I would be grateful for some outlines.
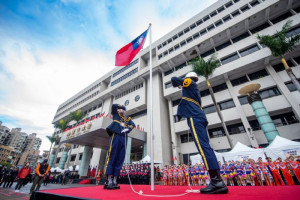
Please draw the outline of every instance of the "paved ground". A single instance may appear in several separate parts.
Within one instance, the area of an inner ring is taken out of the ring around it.
[[[29,198],[29,193],[32,183],[27,184],[25,187],[21,188],[20,192],[16,193],[14,189],[16,184],[17,183],[14,183],[11,188],[6,188],[0,187],[0,200],[28,200]],[[87,185],[75,184],[69,184],[65,185],[55,184],[49,184],[46,186],[41,186],[40,190],[57,189],[75,187],[82,187],[93,186],[95,185],[91,185],[85,184]]]

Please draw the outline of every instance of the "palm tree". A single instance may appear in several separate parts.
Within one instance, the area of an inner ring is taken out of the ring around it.
[[[81,110],[79,108],[79,110],[72,112],[70,112],[70,118],[71,122],[72,120],[76,121],[76,123],[80,122],[87,114],[83,114]]]
[[[291,79],[296,88],[297,88],[298,92],[300,92],[300,85],[298,81],[293,73],[291,68],[288,65],[284,57],[284,56],[287,52],[292,51],[295,47],[295,46],[299,44],[300,39],[300,35],[299,34],[294,36],[288,37],[288,32],[291,27],[292,22],[293,21],[289,20],[283,26],[281,31],[277,31],[273,36],[269,35],[258,35],[257,38],[259,39],[260,43],[267,46],[271,51],[272,55],[276,57],[280,57],[280,59],[284,66],[287,73]]]
[[[68,124],[70,121],[69,119],[65,120],[63,120],[63,119],[58,122],[60,123],[55,124],[54,127],[60,129],[62,132],[67,128]]]
[[[191,63],[193,70],[198,76],[202,76],[205,77],[206,81],[208,87],[214,104],[216,108],[217,113],[221,121],[222,126],[228,139],[230,147],[233,148],[233,145],[223,118],[222,114],[218,105],[216,102],[215,97],[213,92],[212,87],[208,78],[213,73],[216,68],[220,66],[220,62],[217,58],[216,55],[212,55],[207,61],[200,57],[195,58]]]
[[[49,156],[50,156],[53,144],[53,143],[57,141],[57,138],[55,134],[50,135],[52,136],[47,136],[45,137],[49,139],[47,140],[49,140],[51,144],[49,152],[48,158],[49,160]]]

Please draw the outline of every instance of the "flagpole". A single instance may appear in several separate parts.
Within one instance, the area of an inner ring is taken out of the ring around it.
[[[151,157],[151,191],[154,191],[154,143],[153,126],[153,91],[152,74],[152,37],[151,22],[149,25],[149,33],[150,43],[149,47],[150,49],[149,54],[149,58],[150,84],[150,133]]]

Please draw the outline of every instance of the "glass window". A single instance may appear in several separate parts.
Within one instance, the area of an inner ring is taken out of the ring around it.
[[[249,79],[253,81],[254,80],[262,78],[266,76],[268,76],[268,74],[266,70],[265,69],[261,69],[263,70],[260,70],[256,72],[249,74],[248,73],[248,77],[251,78]]]
[[[293,28],[287,33],[287,37],[290,37],[296,35],[300,33],[300,26]]]
[[[190,132],[190,134],[186,134],[180,135],[181,141],[181,143],[193,142],[193,138],[191,134]]]
[[[232,39],[233,43],[235,43],[246,38],[250,36],[251,35],[247,32],[244,33]]]
[[[245,12],[250,9],[248,5],[244,5],[246,6],[240,8],[241,11],[244,12]]]
[[[186,33],[190,31],[189,26],[188,28],[184,29],[184,33]]]
[[[197,33],[193,35],[193,38],[194,40],[198,38],[199,36],[200,38],[200,34],[198,33]]]
[[[287,82],[289,83],[285,83],[285,84],[291,93],[292,92],[297,90],[297,89],[293,83],[291,82]]]
[[[252,46],[247,48],[248,49],[240,50],[239,52],[242,57],[243,57],[252,53],[259,50],[259,48],[256,44]]]
[[[239,15],[240,14],[239,10],[237,10],[231,13],[232,17],[235,17]]]
[[[215,51],[216,50],[213,49],[209,50],[199,55],[202,57],[203,58],[210,55],[214,53]]]
[[[173,41],[177,39],[179,37],[176,35],[174,35],[172,39],[173,39]]]
[[[293,58],[299,66],[300,64],[300,56]],[[289,64],[289,66],[290,66],[290,65]]]
[[[291,16],[292,16],[292,15],[289,11],[275,18],[270,20],[273,24],[275,24],[288,18]]]
[[[207,30],[205,29],[204,28],[201,32],[200,30],[200,34],[203,35],[207,33]]]
[[[186,41],[182,41],[180,44],[181,47],[185,45],[186,45]]]
[[[216,28],[217,27],[223,24],[224,23],[220,20],[216,22],[215,23]]]
[[[184,34],[183,33],[182,31],[178,33],[179,38],[180,37]]]
[[[221,59],[221,62],[223,65],[233,61],[239,58],[238,54],[236,53],[235,53],[231,55]]]
[[[229,41],[226,42],[216,47],[216,51],[218,51],[222,49],[226,48],[226,47],[231,45],[231,42]]]
[[[296,8],[293,8],[294,11],[298,13],[300,12],[300,6]]]
[[[250,4],[253,8],[254,7],[259,4],[259,1],[257,0],[250,2]]]
[[[216,93],[223,90],[227,89],[227,85],[228,84],[225,83],[212,87],[213,92]]]
[[[178,99],[173,101],[172,102],[173,107],[177,106],[180,102],[181,100],[182,99]]]
[[[189,42],[193,41],[193,38],[191,37],[187,39],[187,43],[191,43]]]
[[[168,51],[165,51],[163,54],[164,56],[168,55]]]
[[[270,88],[268,89],[262,90],[258,92],[262,99],[271,98],[269,97],[277,96],[281,95],[281,94],[277,87],[272,87],[274,88]]]
[[[229,2],[225,4],[226,9],[227,8],[233,5],[233,4],[230,0]]]
[[[170,82],[166,83],[165,84],[165,89],[172,87],[172,83]]]
[[[260,130],[261,130],[261,128],[258,121],[256,119],[254,120],[249,121],[249,123],[253,131]]]
[[[230,20],[231,20],[231,16],[229,15],[225,16],[223,19],[223,21],[226,22]]]
[[[174,115],[174,119],[175,123],[182,121],[186,119],[185,117],[180,118],[180,121],[178,115]]]
[[[165,46],[166,46],[167,42],[163,42],[162,45]]]
[[[235,86],[248,82],[248,80],[246,76],[242,76],[242,77],[235,79],[231,80],[232,85]]]
[[[235,107],[235,105],[232,99],[221,103],[218,103],[219,106],[221,110],[229,109],[230,108]]]
[[[178,44],[174,46],[175,51],[176,50],[180,48],[179,44]]]
[[[211,106],[207,106],[203,107],[203,111],[205,114],[209,114],[215,112],[216,112],[216,107],[213,105],[209,105]]]
[[[71,155],[70,161],[73,162],[71,161],[75,161],[76,157],[76,155]]]
[[[56,160],[56,164],[60,162],[60,158],[57,158]]]
[[[171,38],[167,40],[168,44],[172,42],[172,38]]]
[[[175,50],[172,48],[168,50],[169,54],[173,52]]]
[[[238,97],[239,101],[241,105],[244,105],[248,103],[247,96],[240,96],[242,97]]]
[[[200,91],[201,98],[202,97],[210,95],[209,89],[205,89],[207,90]]]
[[[228,131],[230,135],[242,133],[245,133],[246,132],[244,127],[242,123],[237,123],[239,124],[229,125],[227,127]]]
[[[225,136],[225,132],[223,128],[221,127],[218,128],[208,129],[209,134],[210,138],[215,138]]]
[[[217,9],[218,13],[219,13],[225,10],[224,6],[221,6],[221,7]]]
[[[203,19],[204,22],[208,20],[210,18],[208,14],[207,17],[206,15]]]
[[[196,22],[197,26],[198,26],[203,23],[202,19],[201,19]]]
[[[254,28],[250,30],[252,34],[254,34],[270,26],[271,25],[267,22]]]
[[[210,31],[214,29],[215,28],[214,25],[212,25],[206,28],[208,29],[206,30]]]
[[[272,65],[272,66],[276,72],[282,71],[286,69],[285,68],[284,66],[281,62],[275,65]],[[287,60],[287,65],[288,63],[289,67],[294,67],[294,63],[290,60]]]
[[[82,152],[80,155],[79,153],[79,160],[82,160],[82,154],[83,156]]]
[[[161,44],[160,46],[159,44],[157,48],[158,48],[158,50],[162,48]]]
[[[196,26],[196,24],[192,24],[190,27],[191,30],[195,28]]]
[[[210,13],[210,17],[212,17],[218,14],[217,13],[216,11],[212,11],[214,12]]]
[[[140,111],[129,116],[131,116],[131,118],[137,118],[147,114],[147,109]]]
[[[241,0],[233,0],[235,4],[236,3],[240,1]]]

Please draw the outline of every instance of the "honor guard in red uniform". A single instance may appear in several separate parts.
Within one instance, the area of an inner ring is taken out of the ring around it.
[[[271,171],[274,181],[275,181],[276,185],[285,185],[281,178],[277,165],[274,161],[273,163],[272,160],[269,156],[267,159],[268,160],[267,164],[269,167]]]

